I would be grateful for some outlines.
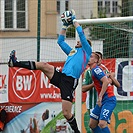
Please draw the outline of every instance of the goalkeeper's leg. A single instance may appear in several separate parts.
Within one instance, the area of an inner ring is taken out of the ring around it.
[[[53,76],[54,72],[54,66],[51,65],[45,62],[41,62],[29,61],[17,61],[16,55],[15,54],[15,50],[13,50],[12,52],[11,50],[10,57],[8,62],[8,66],[11,67],[18,67],[25,68],[31,70],[41,70],[50,80]]]
[[[11,50],[10,56],[8,57],[10,57],[8,62],[8,66],[11,67],[20,67],[32,70],[36,70],[36,66],[34,61],[22,61],[18,62],[16,56],[16,52],[14,49],[12,52]]]
[[[73,130],[74,130],[75,133],[80,133],[80,132],[78,128],[76,120],[74,116],[72,116],[68,121],[68,122]]]
[[[75,117],[73,116],[71,112],[72,106],[72,102],[66,100],[62,100],[62,111],[65,118],[66,118],[72,129],[72,131],[73,129],[75,133],[80,133],[80,131],[79,131]],[[66,93],[67,93],[67,92],[66,91]]]

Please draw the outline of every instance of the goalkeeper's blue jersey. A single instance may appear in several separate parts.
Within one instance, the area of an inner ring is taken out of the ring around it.
[[[87,65],[90,58],[91,52],[92,54],[92,49],[90,45],[89,45],[83,32],[81,26],[78,26],[76,29],[78,33],[82,46],[81,48],[76,48],[72,49],[64,40],[65,40],[65,36],[64,35],[60,35],[58,39],[58,43],[59,45],[62,49],[68,56],[64,65],[63,70],[62,68],[62,73],[66,74],[68,76],[72,76],[74,78],[78,79],[82,73],[85,69]]]

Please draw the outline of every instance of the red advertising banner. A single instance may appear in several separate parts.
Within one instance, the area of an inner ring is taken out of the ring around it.
[[[102,64],[104,64],[107,69],[112,72],[115,72],[116,61],[115,57],[114,59],[112,58],[110,59],[104,59],[102,60]]]
[[[48,79],[44,73],[38,70],[34,70],[34,71],[22,68],[19,68],[15,67],[13,68],[9,68],[9,102],[21,103],[25,102],[30,103],[49,102],[61,102],[61,97],[59,88],[51,84],[50,84]],[[64,63],[62,62],[56,62],[52,63],[53,62],[49,63],[61,69]]]
[[[9,90],[9,102],[22,103],[26,103],[24,102],[30,103],[49,102],[61,102],[61,98],[60,89],[53,85],[49,83],[49,80],[44,73],[38,70],[34,70],[34,71],[22,68],[19,68],[15,67],[13,68],[9,68],[9,78],[8,82]],[[104,65],[110,70],[114,72],[115,70],[115,59],[108,59],[103,61]],[[49,63],[60,69],[63,67],[64,63],[65,62],[51,62]],[[86,95],[84,92],[83,97],[83,101],[85,101]]]
[[[24,104],[10,103],[1,103],[0,106],[3,110],[4,108],[7,113],[7,117],[6,122],[7,123],[20,114],[25,111],[32,108],[33,107],[37,105],[37,104],[34,103],[30,104],[26,104],[22,103]]]

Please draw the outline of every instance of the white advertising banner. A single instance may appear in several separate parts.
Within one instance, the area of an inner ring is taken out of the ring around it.
[[[6,64],[7,65],[1,64],[0,67],[0,103],[3,103],[8,102],[8,65]]]
[[[133,100],[133,59],[129,59],[129,58],[127,59],[116,59],[116,76],[118,81],[120,82],[121,86],[120,88],[116,88],[114,89],[116,97],[117,97],[117,100]]]

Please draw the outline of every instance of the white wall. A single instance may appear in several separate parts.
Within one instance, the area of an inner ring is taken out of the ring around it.
[[[15,50],[16,50],[16,53],[18,60],[36,60],[37,58],[37,45],[36,38],[6,38],[4,39],[0,39],[0,62],[7,62],[9,58],[10,51]],[[57,43],[57,39],[41,39],[40,54],[40,59],[43,61],[65,61],[66,57],[66,56],[62,51],[58,45]],[[93,51],[103,51],[103,43],[102,41],[94,40],[92,42],[93,45],[92,46]],[[76,43],[75,39],[66,39],[66,42],[72,47],[74,47]]]

